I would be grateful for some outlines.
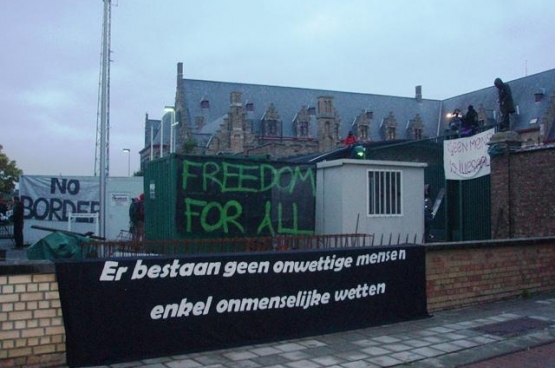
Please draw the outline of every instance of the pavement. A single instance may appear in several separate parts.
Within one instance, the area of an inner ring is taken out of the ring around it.
[[[150,368],[255,368],[259,367],[272,368],[376,368],[380,367],[453,368],[555,368],[555,292],[434,313],[428,318],[319,336],[247,346],[115,364],[102,367],[119,368],[137,367]],[[14,245],[0,239],[0,249],[6,250],[6,262],[19,261],[25,258],[25,251],[12,249]]]

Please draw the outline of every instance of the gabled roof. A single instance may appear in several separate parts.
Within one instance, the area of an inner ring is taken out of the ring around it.
[[[359,93],[249,84],[183,79],[183,91],[181,91],[187,102],[188,112],[192,120],[197,116],[204,116],[205,124],[200,133],[212,134],[216,132],[229,110],[231,92],[242,92],[241,100],[244,105],[247,100],[254,105],[254,110],[250,116],[253,121],[256,132],[260,121],[271,104],[273,104],[281,119],[283,126],[283,136],[294,136],[293,122],[296,115],[304,105],[308,107],[315,107],[320,96],[330,96],[334,98],[334,106],[341,120],[340,134],[344,138],[351,128],[353,122],[362,111],[373,111],[373,121],[371,125],[370,136],[372,140],[381,140],[379,128],[381,122],[392,111],[399,127],[405,127],[407,122],[419,114],[424,124],[424,136],[436,136],[438,129],[438,118],[441,104],[440,100],[433,100]],[[203,98],[210,102],[210,109],[202,109],[200,102]],[[405,138],[404,129],[399,129],[399,138]],[[315,136],[316,124],[312,124],[313,136]]]
[[[251,119],[255,133],[260,131],[260,121],[272,103],[283,122],[283,137],[294,136],[293,121],[304,104],[307,108],[316,107],[319,96],[330,96],[334,98],[334,106],[340,119],[340,137],[346,136],[357,116],[364,111],[373,111],[373,117],[369,134],[372,141],[383,140],[380,130],[383,120],[392,112],[398,126],[397,139],[409,138],[405,130],[409,121],[419,115],[424,127],[423,137],[432,137],[441,135],[448,124],[447,114],[458,108],[465,113],[469,104],[473,105],[477,111],[483,106],[488,117],[489,123],[494,123],[499,114],[497,98],[497,90],[493,85],[494,75],[491,87],[449,98],[443,101],[371,94],[312,89],[189,79],[182,79],[182,91],[177,92],[185,98],[191,123],[199,116],[204,117],[204,127],[198,132],[200,137],[209,137],[219,129],[229,111],[231,92],[242,92],[241,101],[244,106],[248,100],[255,108],[247,113],[247,118]],[[548,110],[552,97],[555,93],[555,69],[506,82],[511,88],[514,102],[518,112],[511,117],[511,130],[522,131],[536,128]],[[311,136],[316,137],[316,127],[314,115],[311,121]],[[555,139],[555,126],[546,135],[548,139]],[[543,93],[543,100],[536,102],[534,94],[539,92]],[[201,101],[208,101],[210,108],[202,108]]]

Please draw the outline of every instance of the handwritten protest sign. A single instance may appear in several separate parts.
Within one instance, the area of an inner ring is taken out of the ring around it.
[[[469,137],[444,141],[444,164],[445,176],[447,180],[466,180],[478,178],[490,174],[490,158],[488,152],[488,143],[491,137],[494,133],[494,128],[482,133]]]

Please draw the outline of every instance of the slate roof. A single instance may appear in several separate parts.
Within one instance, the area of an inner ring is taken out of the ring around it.
[[[283,137],[294,137],[293,120],[304,104],[307,108],[316,107],[319,96],[333,96],[334,106],[341,120],[340,134],[342,138],[346,136],[357,116],[364,111],[373,111],[373,118],[370,128],[370,138],[374,141],[382,141],[380,129],[383,120],[392,112],[397,122],[397,139],[408,139],[406,131],[407,123],[419,114],[424,127],[423,138],[441,135],[448,124],[447,114],[458,107],[465,113],[469,104],[473,105],[477,111],[481,106],[486,110],[490,123],[495,123],[495,119],[499,114],[497,99],[497,89],[492,85],[496,76],[492,76],[490,87],[442,100],[422,99],[372,94],[289,87],[187,79],[183,79],[181,95],[185,97],[190,121],[193,125],[195,117],[204,116],[205,124],[201,131],[195,133],[195,137],[201,145],[206,145],[214,133],[219,129],[229,111],[231,92],[242,92],[241,101],[244,107],[247,102],[253,104],[254,108],[252,112],[247,112],[248,118],[252,120],[255,133],[259,131],[260,121],[270,105],[273,104],[283,124]],[[514,102],[518,112],[511,117],[511,129],[518,131],[535,127],[546,114],[552,97],[555,93],[555,69],[554,69],[510,81],[503,80],[511,87]],[[312,117],[311,136],[316,137],[316,119]],[[540,102],[536,102],[534,94],[540,91],[545,95]],[[548,140],[555,139],[555,126],[547,135]],[[203,100],[208,101],[210,109],[202,108],[201,104]],[[169,142],[169,127],[164,133],[164,141]],[[155,140],[161,139],[157,134]]]
[[[546,113],[549,106],[551,96],[555,93],[555,69],[528,76],[511,81],[506,81],[501,78],[511,89],[513,100],[518,113],[511,116],[511,130],[517,131],[532,128],[538,125]],[[442,127],[447,126],[448,119],[445,115],[449,112],[453,112],[455,108],[460,108],[464,114],[467,110],[468,105],[473,105],[477,111],[481,104],[487,112],[490,119],[494,119],[494,110],[495,116],[499,116],[499,111],[497,99],[497,89],[493,86],[494,76],[491,80],[491,87],[479,90],[447,99],[443,101]],[[535,98],[534,94],[541,90],[544,94],[543,99],[539,102],[535,102]],[[555,129],[552,128],[547,136],[550,140],[555,138]],[[536,123],[530,123],[536,118],[538,119]]]
[[[283,124],[283,137],[294,137],[293,120],[300,111],[303,105],[310,107],[316,107],[319,96],[332,96],[334,100],[334,106],[341,120],[340,133],[342,137],[346,136],[357,116],[364,111],[373,111],[373,118],[370,129],[370,136],[372,140],[378,141],[382,139],[379,131],[382,120],[392,112],[398,124],[398,135],[401,139],[406,137],[405,130],[408,121],[415,118],[418,113],[424,125],[424,136],[432,137],[437,135],[438,127],[438,119],[441,103],[437,100],[423,99],[419,101],[415,98],[323,90],[250,84],[184,79],[182,92],[187,102],[191,121],[197,116],[204,116],[206,124],[200,133],[207,134],[213,134],[219,129],[224,117],[228,113],[230,104],[230,94],[237,91],[242,93],[241,101],[244,105],[248,102],[253,103],[254,109],[250,116],[253,120],[257,132],[258,124],[270,105],[273,104]],[[210,110],[200,108],[202,99],[209,100]],[[312,136],[316,138],[316,125],[315,119],[311,125]]]

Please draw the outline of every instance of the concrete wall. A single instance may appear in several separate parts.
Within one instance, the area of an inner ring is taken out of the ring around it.
[[[381,238],[388,239],[391,235],[395,240],[395,244],[399,236],[403,243],[408,238],[410,242],[421,242],[424,230],[424,214],[423,210],[424,196],[424,170],[426,164],[402,162],[344,159],[317,163],[316,226],[316,234],[352,234],[356,233],[373,234],[379,243]],[[368,170],[402,170],[402,216],[368,216]]]
[[[555,237],[544,238],[436,244],[426,245],[426,271],[428,311],[432,312],[555,290]],[[64,365],[65,361],[65,337],[58,291],[53,264],[47,261],[14,264],[0,263],[0,367],[43,367]]]

